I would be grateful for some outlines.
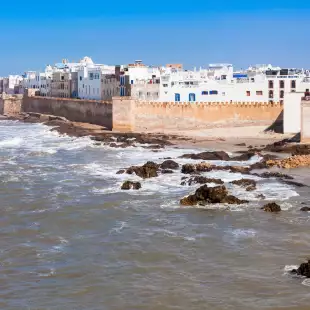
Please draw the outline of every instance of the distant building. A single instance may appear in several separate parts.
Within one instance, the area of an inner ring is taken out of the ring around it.
[[[143,64],[142,65],[142,61],[136,61],[135,64],[131,64],[124,66],[120,76],[120,96],[130,96],[137,99],[144,100],[156,100],[159,98],[160,86],[160,72],[159,68],[155,67],[149,67]]]

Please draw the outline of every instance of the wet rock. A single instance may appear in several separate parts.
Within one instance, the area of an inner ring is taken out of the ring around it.
[[[184,158],[198,160],[220,160],[225,161],[230,160],[230,158],[228,154],[226,152],[222,151],[215,151],[213,152],[204,152],[196,154],[185,154],[180,157],[180,158]]]
[[[195,165],[196,171],[201,172],[207,172],[211,171],[213,166],[212,165],[208,163],[202,163],[204,162],[197,164]]]
[[[124,174],[126,171],[123,169],[122,169],[118,171],[117,170],[116,174]]]
[[[254,146],[250,145],[249,144],[248,149],[253,149],[253,147]]]
[[[196,172],[196,168],[195,165],[191,164],[184,164],[182,167],[181,172],[185,174],[191,174],[195,172]]]
[[[128,174],[132,174],[134,173],[138,176],[144,179],[147,178],[157,177],[158,175],[158,173],[159,165],[153,162],[148,162],[142,166],[133,166],[128,169],[127,169],[126,173]]]
[[[241,187],[247,188],[245,189],[248,191],[255,190],[256,188],[256,181],[251,179],[239,179],[241,180],[236,180],[231,182],[232,184],[237,185]]]
[[[180,184],[182,185],[188,185],[190,186],[194,184],[200,184],[211,183],[220,184],[224,184],[224,182],[223,181],[219,179],[209,178],[202,176],[196,176],[189,179],[190,180],[184,181]]]
[[[239,204],[247,202],[248,201],[242,200],[241,200],[233,196],[229,195],[227,190],[225,186],[209,187],[206,185],[202,186],[196,190],[195,194],[185,197],[180,201],[181,205],[184,205],[189,206],[194,205],[198,203],[203,204],[218,203]]]
[[[309,262],[303,263],[302,263],[298,269],[294,269],[290,272],[293,274],[295,274],[309,278],[310,278],[310,260],[307,261]]]
[[[274,203],[269,203],[262,207],[261,209],[267,212],[279,212],[281,211],[281,207],[277,204],[273,202]]]
[[[176,162],[172,160],[167,160],[163,162],[160,166],[160,168],[165,169],[177,169],[179,168],[179,164]]]
[[[122,186],[121,189],[124,190],[131,190],[129,189],[139,190],[141,187],[141,183],[139,182],[125,181]]]
[[[258,176],[264,178],[277,178],[290,180],[295,179],[292,176],[278,172],[265,172],[261,174],[255,174]]]
[[[247,187],[246,186],[246,191],[252,191],[256,190],[256,186],[255,185],[251,185]]]
[[[272,167],[272,166],[276,166],[280,168],[290,169],[300,167],[309,167],[310,165],[310,155],[298,155],[280,160],[268,160],[267,162],[267,166]]]
[[[300,211],[309,212],[310,212],[310,207],[302,207],[300,210]]]
[[[97,146],[101,146],[103,144],[99,142],[95,142],[94,145]]]
[[[169,169],[165,169],[161,170],[161,173],[164,174],[170,174],[174,173],[174,171]]]
[[[247,143],[238,143],[240,144],[235,144],[235,146],[244,146],[245,148],[246,144]]]
[[[256,155],[256,153],[251,151],[249,152],[243,153],[242,155],[236,156],[231,158],[230,160],[235,161],[247,161],[252,158],[252,157]]]

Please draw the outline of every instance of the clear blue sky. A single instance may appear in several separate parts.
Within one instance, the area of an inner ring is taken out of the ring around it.
[[[91,0],[87,1],[73,0],[32,1],[16,0],[14,1],[1,1],[0,16],[1,41],[0,48],[0,76],[21,73],[27,70],[43,69],[46,64],[58,62],[63,58],[76,61],[86,55],[92,57],[95,62],[111,64],[119,64],[131,62],[140,58],[146,63],[155,65],[169,63],[183,63],[186,67],[197,66],[215,62],[224,62],[233,63],[237,68],[259,63],[271,63],[282,66],[301,67],[310,68],[310,0],[211,0],[193,0],[189,1],[163,0],[146,1],[138,0],[127,1],[119,0]]]

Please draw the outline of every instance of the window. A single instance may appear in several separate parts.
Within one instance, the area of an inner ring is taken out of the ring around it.
[[[61,80],[64,80],[64,76],[61,76]]]
[[[296,88],[296,82],[297,81],[293,80],[291,82],[291,88]]]
[[[246,96],[250,96],[251,94],[251,92],[250,91],[246,91]]]
[[[82,76],[79,77],[80,81],[82,81]]]
[[[134,84],[134,80],[131,80],[131,84]]]
[[[189,96],[189,100],[190,102],[195,101],[196,101],[195,96],[195,94],[194,93],[190,93]]]
[[[273,88],[274,86],[273,80],[272,82],[271,80],[268,82],[269,88]]]
[[[263,91],[256,91],[256,95],[258,96],[262,96],[263,95]]]
[[[279,83],[280,88],[284,88],[285,87],[285,83],[284,80],[280,80]]]
[[[163,84],[163,87],[168,87],[168,84]]]
[[[202,91],[202,95],[208,95],[208,91]]]
[[[212,90],[208,93],[211,95],[218,95],[218,91],[216,90]]]
[[[281,99],[284,98],[284,91],[282,89],[280,92],[280,97]]]
[[[271,89],[269,92],[269,98],[273,98],[273,91]]]
[[[94,74],[92,73],[89,74],[89,79],[92,80],[93,80],[94,76]]]

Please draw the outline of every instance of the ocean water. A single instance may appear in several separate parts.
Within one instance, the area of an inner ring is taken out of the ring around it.
[[[198,186],[180,186],[182,174],[178,172],[142,181],[136,176],[115,174],[120,169],[151,160],[160,163],[167,157],[171,157],[181,164],[194,161],[176,158],[182,154],[201,150],[177,149],[172,147],[156,152],[138,147],[118,149],[95,145],[89,138],[75,138],[59,135],[42,124],[25,124],[12,121],[0,121],[0,192],[1,201],[0,236],[0,309],[69,309],[106,310],[224,309],[307,309],[310,297],[309,281],[289,275],[289,270],[309,257],[310,241],[310,214],[300,212],[301,202],[309,202],[308,190],[283,184],[276,180],[253,177],[258,183],[256,192],[249,192],[227,183],[228,190],[238,197],[250,200],[249,204],[238,206],[215,205],[203,208],[181,207],[178,200],[194,191]],[[268,214],[259,209],[264,202],[258,198],[259,193],[265,195],[267,201],[279,201],[283,210],[280,214]],[[242,174],[235,174],[224,171],[204,173],[228,182],[242,178]],[[125,192],[119,189],[125,180],[139,180],[142,184],[142,190]],[[254,157],[251,162],[234,164],[247,165],[260,159]],[[224,165],[228,163],[215,162]]]

